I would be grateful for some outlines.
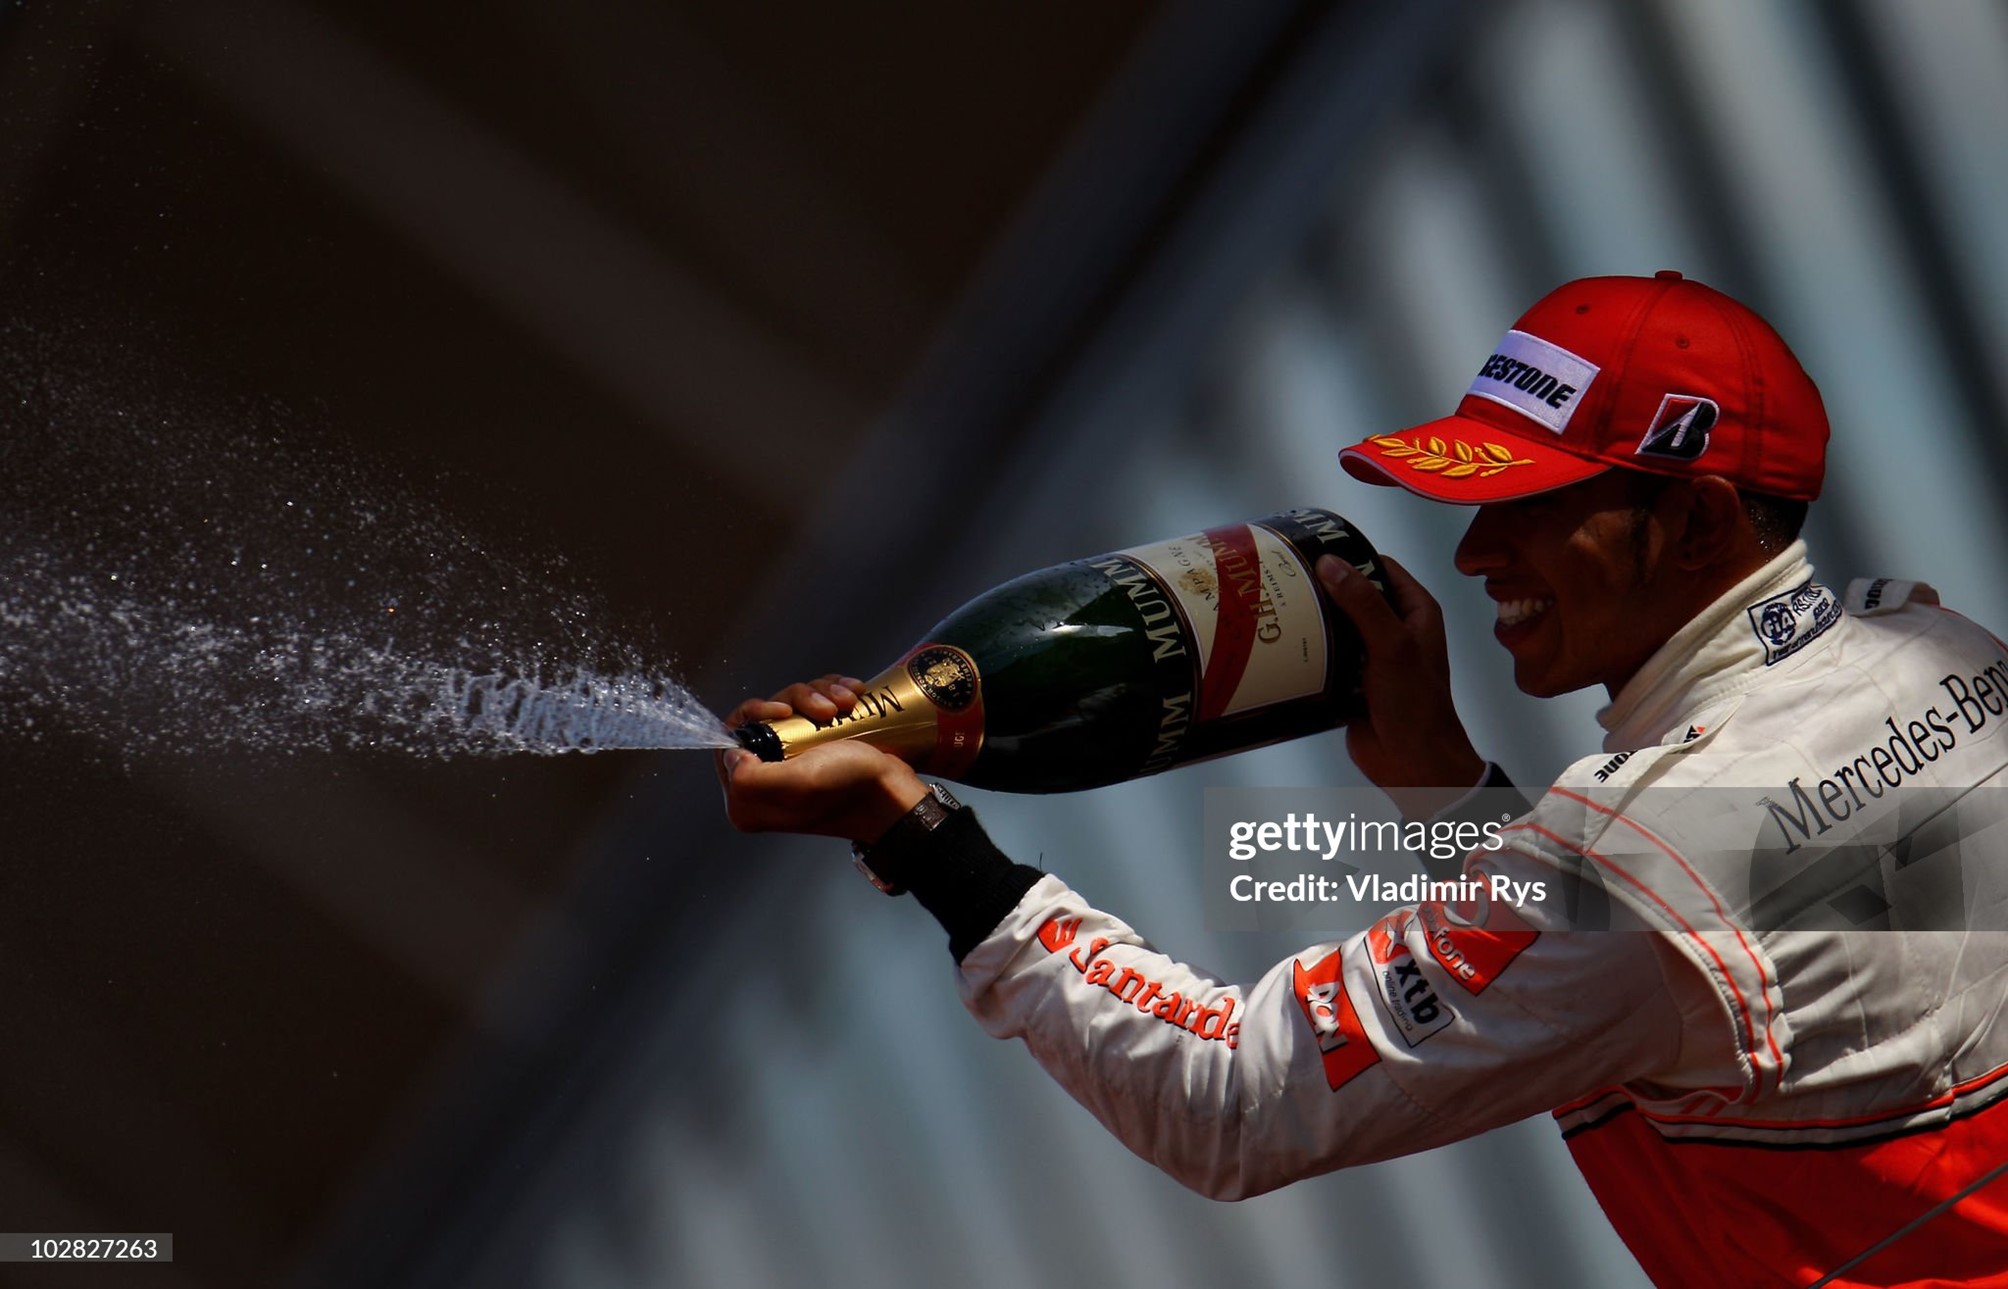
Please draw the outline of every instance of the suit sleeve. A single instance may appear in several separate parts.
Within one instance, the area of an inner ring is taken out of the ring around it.
[[[914,889],[951,931],[964,1002],[990,1035],[1021,1039],[1046,1071],[1131,1149],[1195,1191],[1223,1199],[1241,1198],[1337,1168],[1424,1150],[1556,1107],[1571,1099],[1675,1065],[1687,1034],[1710,1019],[1679,979],[1683,966],[1654,935],[1616,916],[1610,932],[1562,932],[1544,925],[1539,911],[1488,898],[1394,908],[1364,934],[1304,948],[1251,983],[1232,983],[1159,952],[1121,919],[1095,908],[1059,880],[1001,859],[977,861],[964,857],[957,883],[982,890],[990,905],[958,925],[948,881]],[[1481,888],[1492,873],[1553,881],[1554,869],[1508,848],[1467,866]]]

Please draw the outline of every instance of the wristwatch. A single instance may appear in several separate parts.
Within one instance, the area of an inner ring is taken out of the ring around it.
[[[854,867],[880,891],[890,896],[898,896],[906,892],[906,878],[930,834],[964,806],[945,787],[937,783],[929,785],[931,791],[873,843],[853,842],[851,849]]]

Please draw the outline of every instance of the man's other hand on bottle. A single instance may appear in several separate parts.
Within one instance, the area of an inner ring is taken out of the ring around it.
[[[1384,790],[1406,818],[1426,818],[1476,785],[1487,769],[1457,715],[1452,698],[1446,634],[1440,605],[1403,566],[1382,554],[1381,563],[1395,602],[1392,607],[1367,577],[1332,555],[1320,559],[1315,569],[1324,592],[1353,623],[1367,653],[1361,679],[1367,714],[1346,727],[1347,752],[1365,776]]]

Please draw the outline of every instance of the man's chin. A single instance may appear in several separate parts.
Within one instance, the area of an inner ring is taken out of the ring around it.
[[[1586,680],[1572,682],[1566,678],[1555,676],[1535,663],[1516,659],[1514,672],[1516,687],[1529,696],[1539,698],[1553,698],[1588,687],[1595,682]]]

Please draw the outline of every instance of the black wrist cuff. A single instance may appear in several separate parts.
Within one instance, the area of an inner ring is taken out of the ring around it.
[[[949,951],[958,965],[976,945],[989,936],[1043,874],[1038,870],[1012,861],[992,843],[970,809],[955,810],[948,819],[918,842],[904,878],[909,892],[937,919],[949,936]]]

